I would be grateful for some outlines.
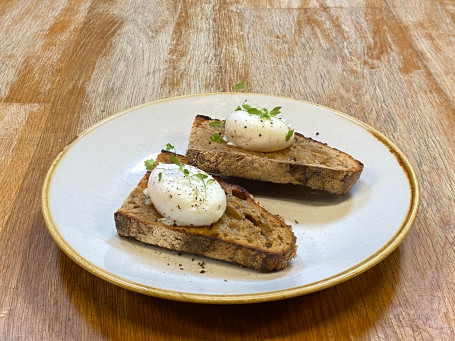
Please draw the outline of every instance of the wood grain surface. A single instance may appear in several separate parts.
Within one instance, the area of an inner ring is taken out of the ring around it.
[[[0,7],[0,340],[223,340],[452,340],[455,334],[455,170],[455,2],[448,0],[302,0],[185,1],[83,0],[2,0]],[[390,256],[373,268],[349,281],[313,294],[269,303],[219,306],[175,302],[142,295],[112,285],[82,269],[61,252],[48,233],[41,214],[41,191],[47,170],[58,153],[81,132],[95,123],[119,111],[145,102],[177,95],[232,91],[239,80],[247,82],[246,91],[278,95],[316,102],[346,113],[367,123],[382,132],[402,150],[416,171],[421,187],[421,207],[413,228],[400,246]]]

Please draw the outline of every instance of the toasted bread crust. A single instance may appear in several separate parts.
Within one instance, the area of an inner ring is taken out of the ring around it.
[[[168,226],[159,221],[161,215],[150,205],[146,205],[143,191],[147,185],[150,172],[147,172],[136,187],[125,200],[122,206],[114,215],[118,235],[132,237],[142,242],[174,250],[197,254],[220,260],[239,264],[246,267],[265,272],[280,270],[287,266],[292,258],[296,256],[296,238],[290,226],[286,225],[283,219],[266,211],[247,191],[240,187],[217,179],[226,193],[228,205],[226,211],[219,221],[209,226],[198,227],[186,226]],[[167,153],[161,153],[157,161],[169,162]],[[182,162],[187,161],[181,157]]]
[[[284,150],[277,152],[259,152],[249,151],[222,143],[212,142],[209,137],[217,132],[216,128],[208,126],[212,122],[217,120],[205,116],[197,115],[193,123],[186,155],[189,163],[208,172],[212,173],[277,183],[287,183],[301,185],[335,194],[345,194],[350,191],[361,175],[364,165],[359,161],[354,159],[350,155],[300,134],[296,132],[292,145]]]

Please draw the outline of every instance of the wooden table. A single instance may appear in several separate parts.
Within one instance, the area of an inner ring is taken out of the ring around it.
[[[131,0],[10,0],[0,2],[0,319],[0,340],[92,340],[101,339],[132,340],[211,339],[250,340],[269,339],[448,340],[455,335],[455,222],[454,218],[455,158],[455,5],[454,1],[354,0],[135,1]],[[421,205],[415,224],[402,244],[381,263],[351,280],[319,292],[286,300],[248,305],[209,305],[175,302],[143,295],[120,288],[94,276],[70,260],[53,241],[44,223],[41,212],[41,190],[47,170],[58,153],[80,133],[98,121],[124,109],[146,102],[177,95],[231,91],[238,80],[245,80],[248,91],[292,97],[326,105],[363,121],[381,131],[403,151],[416,171],[421,187]]]

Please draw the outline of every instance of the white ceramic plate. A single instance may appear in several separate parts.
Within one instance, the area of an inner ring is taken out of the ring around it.
[[[61,152],[52,165],[45,180],[42,196],[43,215],[51,235],[62,250],[77,263],[92,273],[112,283],[137,292],[174,300],[210,303],[247,303],[276,300],[305,294],[335,285],[355,276],[377,264],[395,249],[409,231],[417,213],[419,202],[419,189],[415,174],[406,158],[389,140],[369,126],[346,115],[325,107],[292,99],[266,95],[238,93],[223,93],[186,96],[157,101],[139,106],[112,116],[87,130]],[[194,116],[200,114],[222,119],[247,98],[262,107],[271,108],[282,105],[282,112],[297,131],[347,152],[364,163],[364,171],[359,181],[347,196],[334,196],[292,185],[278,185],[247,181],[239,181],[271,212],[282,215],[293,228],[297,237],[298,255],[285,270],[272,273],[261,273],[234,265],[193,255],[183,254],[147,245],[117,236],[113,215],[144,174],[143,161],[170,143],[176,146],[177,152],[185,153],[189,134]]]

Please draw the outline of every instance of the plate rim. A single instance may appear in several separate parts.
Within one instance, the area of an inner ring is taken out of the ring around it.
[[[417,216],[420,203],[420,188],[416,174],[408,160],[399,148],[384,135],[371,126],[349,115],[335,109],[309,101],[283,96],[259,93],[235,92],[216,92],[184,95],[160,99],[144,103],[115,113],[97,122],[80,133],[65,146],[54,159],[47,172],[43,185],[41,195],[41,210],[47,229],[54,241],[65,254],[77,264],[92,274],[117,286],[139,293],[160,298],[184,302],[216,304],[240,304],[255,303],[279,300],[305,295],[334,286],[355,277],[376,265],[390,254],[398,247],[409,232]],[[346,270],[335,275],[316,282],[296,287],[263,293],[218,295],[212,294],[188,293],[158,288],[141,284],[125,279],[91,263],[76,252],[60,233],[53,219],[49,205],[49,192],[53,175],[63,157],[79,140],[102,125],[119,117],[142,108],[165,102],[178,100],[183,98],[233,95],[235,94],[274,97],[308,104],[326,109],[360,126],[387,147],[394,156],[401,167],[408,181],[411,195],[407,213],[401,225],[390,239],[377,251],[361,262]]]

